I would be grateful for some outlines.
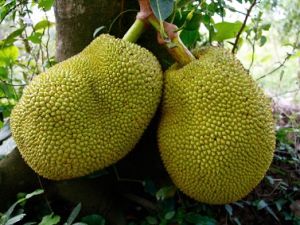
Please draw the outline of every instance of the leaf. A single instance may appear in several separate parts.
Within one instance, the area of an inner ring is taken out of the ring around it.
[[[187,21],[186,19],[186,23],[184,27],[185,30],[197,30],[199,29],[202,17],[201,13],[199,12],[193,12],[192,17],[191,19]]]
[[[25,27],[18,29],[9,34],[5,40],[5,44],[12,44],[15,40],[15,38],[21,35],[25,29]]]
[[[268,207],[268,205],[264,200],[260,200],[256,205],[257,209],[260,210],[266,207]]]
[[[171,212],[167,212],[164,216],[165,219],[167,220],[171,220],[175,215],[176,214],[175,211],[169,211]]]
[[[9,66],[11,64],[18,58],[19,54],[19,50],[16,46],[12,45],[12,46],[2,48],[1,50],[0,48],[0,66]]]
[[[35,32],[36,31],[42,29],[44,29],[53,25],[53,23],[48,20],[43,20],[39,21],[34,27]]]
[[[266,24],[263,24],[261,27],[261,29],[268,31],[270,29],[271,25],[270,23]]]
[[[79,203],[72,211],[68,218],[66,223],[64,224],[68,225],[71,225],[74,221],[78,215],[81,209],[81,203]]]
[[[153,225],[158,224],[158,220],[154,217],[150,216],[148,216],[145,218],[148,224]]]
[[[156,196],[157,200],[163,200],[174,196],[176,192],[176,187],[174,186],[168,186],[164,187],[158,190],[158,193],[157,191]]]
[[[169,17],[172,14],[174,6],[174,1],[172,0],[150,0],[150,5],[152,9],[154,14],[156,17],[157,18],[162,21]]]
[[[82,218],[81,217],[81,221],[89,225],[105,225],[106,221],[105,220],[101,215],[93,214],[91,215],[86,216]]]
[[[34,32],[27,38],[27,39],[31,41],[32,43],[39,44],[41,43],[43,34],[42,33]]]
[[[275,201],[275,205],[278,211],[281,211],[283,207],[287,202],[287,200],[285,199],[279,199]]]
[[[267,40],[266,36],[261,36],[260,40],[260,44],[259,44],[261,48],[264,44],[265,44]]]
[[[7,79],[8,75],[8,71],[7,67],[0,67],[0,78],[5,79]]]
[[[279,220],[279,219],[270,207],[267,206],[265,209],[267,209],[265,210],[269,212],[267,213],[270,213],[278,222]]]
[[[8,220],[4,225],[12,225],[22,220],[26,215],[27,214],[20,214],[18,215],[13,217]]]
[[[34,196],[39,195],[44,193],[44,190],[42,189],[38,189],[33,192],[25,195],[24,199],[29,199],[33,197]]]
[[[211,38],[216,41],[221,41],[232,38],[236,37],[236,36],[240,30],[242,25],[242,22],[238,21],[234,23],[228,22],[224,22],[216,23],[214,26],[214,27],[216,31]]]
[[[181,40],[187,48],[193,48],[197,42],[199,39],[200,41],[200,35],[198,30],[192,30],[194,31],[185,30],[185,29],[180,32],[180,36]]]
[[[226,210],[230,217],[231,216],[233,215],[233,208],[228,204],[226,204],[225,207]]]
[[[203,216],[199,214],[191,212],[191,213],[186,214],[185,220],[190,223],[194,224],[209,225],[216,225],[217,223],[217,221],[213,218],[207,216]]]
[[[54,0],[38,0],[38,7],[43,9],[47,11],[50,10],[54,2]]]
[[[99,35],[99,33],[105,29],[107,28],[105,26],[101,26],[97,28],[96,28],[93,34],[93,38],[94,38]]]
[[[4,126],[0,129],[0,142],[2,142],[6,139],[11,136],[11,132],[9,124],[9,122],[5,122]]]
[[[234,217],[233,220],[237,225],[242,225],[240,221],[237,217]]]
[[[56,215],[55,215],[52,213],[43,217],[41,222],[37,225],[54,225],[59,223],[60,221],[60,216]]]

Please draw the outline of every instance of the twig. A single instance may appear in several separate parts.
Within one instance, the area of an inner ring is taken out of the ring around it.
[[[52,66],[51,64],[49,50],[50,34],[50,23],[47,29],[47,39],[45,44],[46,52],[47,59],[50,66]],[[44,9],[44,13],[46,20],[50,22],[47,15],[46,11]]]
[[[300,30],[297,34],[296,40],[295,41],[293,45],[293,49],[292,50],[293,54],[289,53],[288,52],[286,56],[283,61],[283,62],[279,63],[281,64],[269,72],[256,79],[257,80],[259,80],[265,78],[267,76],[272,74],[283,67],[288,60],[289,60],[292,55],[293,57],[294,51],[298,48],[298,44],[300,36]]]
[[[288,91],[274,95],[273,98],[275,97],[279,97],[284,95],[287,94],[298,92],[300,92],[300,89],[293,89],[295,90]]]
[[[267,76],[272,74],[282,68],[289,59],[293,54],[287,53],[287,55],[283,61],[283,62],[280,63],[279,66],[278,66],[269,72],[256,79],[257,80],[259,80],[265,78]]]
[[[247,11],[247,13],[245,17],[244,21],[239,31],[235,40],[235,41],[232,51],[233,55],[236,52],[239,40],[242,33],[246,25],[246,24],[251,12],[257,1],[255,0],[253,0],[252,4],[251,5]]]
[[[129,193],[125,194],[122,194],[124,195],[122,196],[142,206],[146,209],[156,213],[160,211],[161,210],[159,206],[148,200],[139,196]]]
[[[255,190],[256,194],[260,197],[269,197],[273,195],[276,190],[280,187],[281,181],[279,181],[272,190],[272,191],[266,194],[261,194],[257,192],[259,191]]]
[[[53,213],[53,210],[47,197],[45,193],[43,195],[47,206],[50,212]],[[40,176],[37,174],[36,173],[38,181],[41,188],[41,189],[45,190],[45,189],[41,180]]]
[[[117,170],[116,165],[114,165],[112,166],[118,182],[125,182],[134,183],[138,183],[142,185],[143,185],[143,181],[141,180],[126,178],[121,178],[119,174],[118,169]]]

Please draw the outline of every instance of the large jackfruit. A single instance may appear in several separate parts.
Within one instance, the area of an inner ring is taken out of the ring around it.
[[[155,112],[161,97],[162,87],[162,73],[160,65],[156,58],[147,50],[127,41],[120,40],[108,35],[101,35],[79,54],[50,68],[47,72],[39,75],[27,86],[19,102],[15,107],[11,116],[11,124],[13,136],[22,155],[31,168],[44,177],[56,180],[67,179],[85,175],[110,165],[125,156],[136,144]]]
[[[165,166],[176,186],[189,196],[199,201],[212,204],[223,204],[235,201],[247,195],[262,179],[272,160],[275,142],[274,129],[274,123],[269,100],[264,96],[263,92],[238,61],[228,52],[221,48],[209,47],[198,54],[198,59],[181,68],[174,64],[166,73],[162,107],[163,111],[158,133],[160,151]]]

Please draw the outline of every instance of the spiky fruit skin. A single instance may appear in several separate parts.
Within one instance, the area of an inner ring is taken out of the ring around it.
[[[12,133],[23,158],[34,171],[44,177],[55,180],[68,179],[83,176],[111,165],[126,155],[136,144],[155,112],[160,100],[162,89],[162,73],[160,65],[156,58],[148,51],[135,44],[120,40],[108,35],[101,35],[79,54],[50,68],[47,72],[39,75],[26,87],[20,100],[13,110],[11,117],[11,123]]]
[[[249,193],[263,178],[272,160],[275,145],[274,124],[271,109],[270,102],[259,87],[242,66],[230,53],[220,48],[211,47],[204,50],[198,54],[199,60],[194,61],[182,68],[178,68],[176,64],[165,72],[165,79],[161,119],[158,132],[159,147],[162,159],[167,170],[176,186],[189,196],[201,202],[212,204],[226,204],[240,199]]]

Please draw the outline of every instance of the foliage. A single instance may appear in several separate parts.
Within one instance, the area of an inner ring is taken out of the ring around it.
[[[5,31],[5,37],[1,37],[0,44],[0,110],[2,121],[4,117],[8,117],[11,110],[21,96],[24,86],[36,75],[40,73],[50,66],[54,64],[54,59],[49,50],[50,30],[49,30],[53,23],[48,20],[46,11],[51,9],[54,0],[40,0],[36,2],[18,1],[13,0],[11,1],[0,1],[0,28]],[[33,11],[38,6],[44,13],[45,18],[39,21],[34,24],[32,19]]]
[[[26,194],[13,204],[11,206],[4,214],[0,213],[0,225],[12,225],[17,223],[25,218],[26,214],[24,210],[24,206],[27,200],[37,195],[41,195],[45,192],[41,189],[39,189],[29,194]],[[66,221],[62,225],[105,225],[105,220],[102,216],[95,214],[86,216],[81,218],[81,222],[75,222],[78,216],[81,209],[81,204],[79,203],[71,212]],[[29,225],[37,224],[40,225],[55,225],[61,223],[61,217],[51,212],[51,213],[43,216],[40,222],[27,222],[24,224]],[[17,206],[21,207],[17,211]],[[16,210],[15,214],[12,213]]]

